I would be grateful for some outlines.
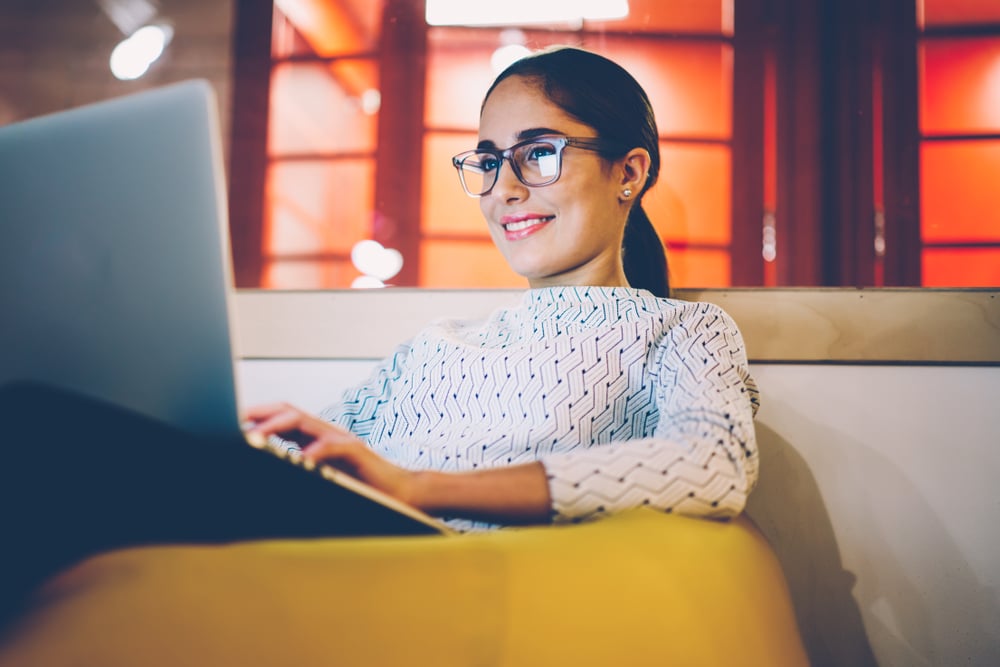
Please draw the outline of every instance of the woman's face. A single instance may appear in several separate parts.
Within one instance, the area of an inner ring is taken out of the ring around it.
[[[507,160],[502,164],[497,181],[491,192],[480,199],[480,205],[494,241],[514,271],[527,278],[531,287],[570,285],[627,286],[621,259],[621,245],[628,207],[621,199],[625,175],[624,162],[607,163],[594,151],[566,145],[563,151],[561,175],[554,184],[537,187],[526,186],[518,180]],[[547,98],[542,90],[521,76],[512,76],[499,83],[485,103],[480,121],[479,147],[505,149],[536,134],[541,127],[548,133],[574,137],[596,137],[594,129],[573,119]]]

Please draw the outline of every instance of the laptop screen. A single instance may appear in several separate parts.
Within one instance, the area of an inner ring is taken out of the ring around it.
[[[239,434],[227,296],[232,287],[218,113],[213,92],[205,81],[191,81],[0,127],[0,306],[4,312],[0,335],[0,383],[34,379],[108,401],[203,435]]]

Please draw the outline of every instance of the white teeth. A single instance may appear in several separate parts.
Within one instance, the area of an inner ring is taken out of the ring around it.
[[[513,232],[522,230],[551,220],[550,216],[545,218],[539,218],[529,219],[504,225],[505,230]]]

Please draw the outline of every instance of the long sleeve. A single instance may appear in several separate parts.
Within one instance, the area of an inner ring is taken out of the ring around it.
[[[658,414],[649,437],[609,443],[541,458],[548,474],[555,521],[581,520],[645,505],[665,511],[698,516],[727,517],[740,513],[757,479],[758,466],[753,421],[758,403],[758,389],[749,374],[743,342],[734,321],[720,309],[710,304],[692,304],[681,310],[676,322],[669,323],[660,341],[652,349],[646,373],[652,388]]]
[[[403,343],[374,369],[369,379],[360,385],[345,390],[339,401],[325,408],[321,413],[321,417],[350,431],[361,439],[369,438],[382,410],[389,400],[393,387],[405,370],[410,350],[410,343]]]
[[[376,366],[367,380],[360,384],[344,390],[339,400],[323,409],[320,413],[321,418],[345,428],[361,439],[368,439],[392,393],[393,383],[398,380],[405,366],[410,348],[408,343],[404,343]],[[299,444],[273,434],[269,439],[270,448],[280,451],[292,451],[300,449]]]

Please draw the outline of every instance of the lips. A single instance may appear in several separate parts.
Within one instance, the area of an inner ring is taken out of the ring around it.
[[[538,231],[545,225],[554,219],[556,216],[544,216],[539,214],[529,213],[504,216],[500,222],[504,229],[505,233],[505,237],[509,240],[518,240],[526,237]]]

